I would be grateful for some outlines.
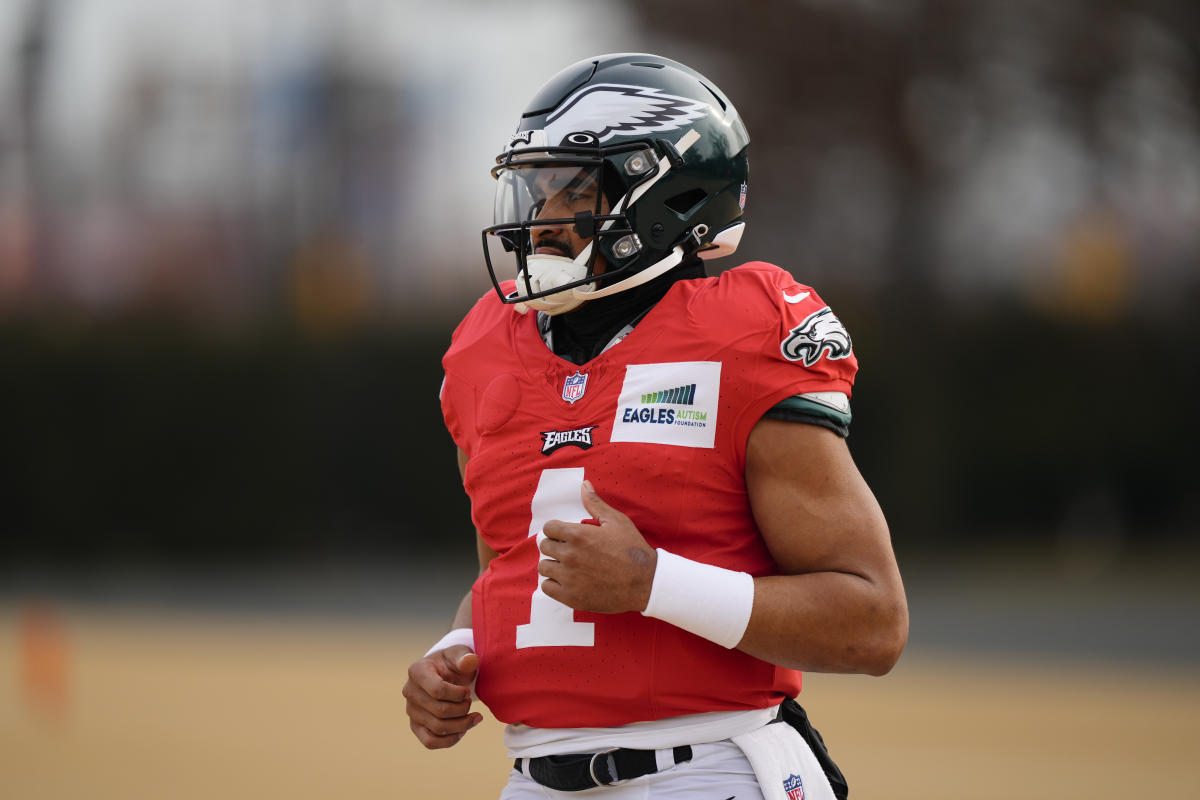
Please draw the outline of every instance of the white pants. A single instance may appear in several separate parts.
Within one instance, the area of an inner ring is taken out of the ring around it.
[[[726,800],[734,796],[738,800],[763,800],[763,796],[750,763],[739,747],[729,740],[712,743],[692,745],[692,759],[662,771],[610,786],[575,792],[560,792],[540,785],[524,774],[513,770],[508,783],[501,795],[501,800],[582,800]]]

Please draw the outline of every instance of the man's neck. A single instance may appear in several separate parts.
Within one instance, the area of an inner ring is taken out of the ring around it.
[[[555,354],[573,363],[582,365],[604,351],[627,326],[635,326],[666,294],[677,281],[705,277],[704,263],[694,256],[667,273],[645,284],[611,296],[589,301],[574,311],[549,318],[549,325],[544,318],[539,320],[541,329],[548,332],[548,343]]]

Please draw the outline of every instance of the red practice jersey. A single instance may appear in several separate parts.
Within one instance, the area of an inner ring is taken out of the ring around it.
[[[557,357],[543,343],[534,314],[523,315],[488,292],[455,330],[444,360],[443,412],[451,436],[468,457],[465,481],[476,529],[497,555],[472,588],[473,629],[480,662],[476,693],[500,721],[548,728],[610,726],[700,712],[764,708],[800,691],[801,673],[773,665],[637,613],[607,614],[574,611],[539,591],[537,536],[546,520],[583,521],[580,485],[586,477],[606,502],[629,516],[650,544],[694,560],[760,576],[778,572],[752,517],[744,475],[747,438],[765,411],[791,395],[814,392],[850,393],[857,366],[845,329],[816,293],[777,267],[755,261],[714,277],[679,281],[626,338],[581,367]]]

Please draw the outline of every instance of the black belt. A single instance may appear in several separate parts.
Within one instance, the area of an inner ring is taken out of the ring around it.
[[[558,791],[581,791],[658,772],[656,751],[620,748],[612,751],[598,753],[540,757],[515,760],[514,769],[527,775],[539,784]],[[692,760],[692,748],[687,745],[672,748],[673,765]]]

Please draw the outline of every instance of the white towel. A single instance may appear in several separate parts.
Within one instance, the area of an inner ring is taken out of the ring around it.
[[[752,732],[733,737],[732,741],[741,748],[754,770],[765,800],[836,800],[831,787],[819,763],[807,744],[797,731],[785,723],[780,722],[766,725]]]

